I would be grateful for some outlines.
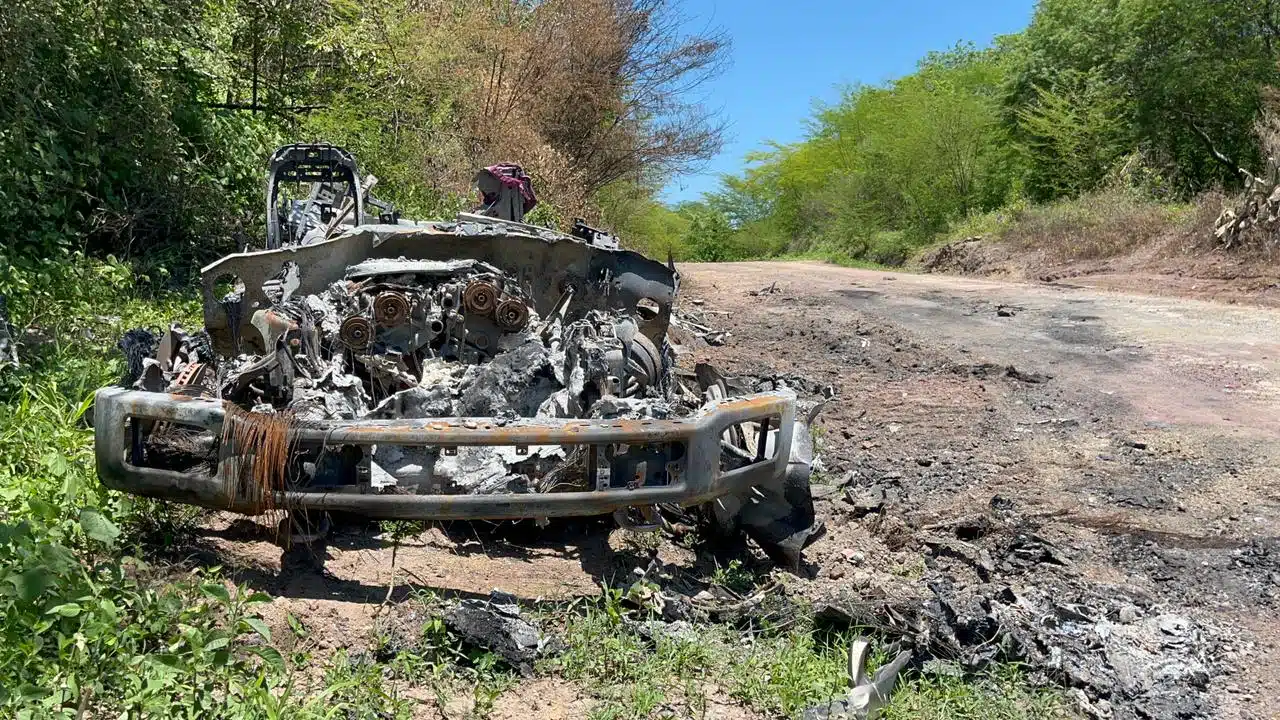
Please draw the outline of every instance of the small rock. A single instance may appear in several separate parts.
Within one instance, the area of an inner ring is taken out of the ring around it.
[[[863,552],[851,549],[844,549],[842,552],[845,561],[856,565],[860,565],[865,562],[867,556]]]
[[[1120,622],[1126,624],[1130,624],[1137,620],[1140,615],[1140,613],[1137,607],[1133,605],[1126,605],[1121,608],[1120,609],[1118,614]]]
[[[1182,637],[1187,633],[1191,626],[1190,621],[1183,617],[1170,614],[1166,614],[1157,618],[1157,626],[1163,634],[1173,637]]]
[[[843,577],[845,573],[845,569],[843,565],[839,564],[835,564],[828,570],[827,574],[830,579],[839,579]]]
[[[1014,509],[1014,503],[1011,499],[998,495],[993,495],[989,502],[989,506],[991,510],[1000,511],[1008,511]]]
[[[856,492],[852,489],[846,490],[846,499],[853,507],[855,517],[878,512],[884,507],[886,500],[886,493],[884,488],[879,485]]]

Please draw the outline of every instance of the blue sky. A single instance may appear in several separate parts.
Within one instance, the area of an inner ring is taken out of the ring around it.
[[[689,17],[688,29],[695,31],[710,25],[724,27],[732,39],[732,67],[705,89],[705,104],[722,110],[731,125],[724,149],[700,174],[677,177],[665,188],[661,198],[671,203],[698,198],[702,193],[716,188],[718,175],[741,171],[745,154],[771,141],[790,142],[800,139],[814,102],[832,102],[838,99],[840,86],[855,83],[877,84],[909,73],[928,51],[946,49],[964,40],[984,47],[997,35],[1023,30],[1030,19],[1035,0],[984,0],[980,2],[937,0],[897,0],[883,3],[869,0],[684,0],[680,5]]]

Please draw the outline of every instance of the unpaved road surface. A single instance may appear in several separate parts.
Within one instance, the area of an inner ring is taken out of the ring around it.
[[[1050,539],[1077,579],[1129,590],[1148,599],[1144,614],[1172,612],[1220,630],[1209,651],[1217,665],[1204,685],[1214,716],[1280,716],[1277,598],[1280,593],[1280,470],[1280,312],[1271,309],[1064,287],[849,269],[814,263],[746,263],[685,266],[686,292],[733,334],[727,346],[706,351],[732,371],[759,374],[762,361],[777,373],[795,373],[834,386],[837,398],[820,418],[827,478],[853,477],[851,495],[872,484],[888,495],[888,516],[901,518],[909,535],[1006,502],[1036,521],[1037,533]],[[848,546],[895,544],[882,530],[866,537],[866,522],[848,523],[848,500],[823,504],[833,531],[807,551],[822,579]],[[1035,573],[1017,579],[1034,585]]]
[[[1130,669],[1116,682],[1143,685],[1155,674],[1175,675],[1176,694],[1158,685],[1126,687],[1114,697],[1118,706],[1137,696],[1156,717],[1280,717],[1280,654],[1277,650],[1280,537],[1280,310],[1075,288],[848,269],[815,263],[742,263],[683,266],[682,306],[705,323],[732,333],[723,347],[692,343],[681,364],[710,359],[732,374],[790,376],[811,392],[828,385],[835,394],[818,421],[824,466],[814,492],[828,533],[806,550],[807,567],[786,581],[795,593],[818,602],[831,595],[909,609],[950,588],[971,586],[1008,599],[1075,593],[1054,616],[1026,620],[1062,632],[1081,626],[1080,646],[1095,649],[1144,627],[1166,670]],[[393,576],[391,546],[366,531],[340,531],[333,539],[324,573],[280,567],[280,551],[247,521],[219,517],[194,544],[203,561],[227,565],[236,579],[277,596],[269,611],[282,629],[289,613],[303,621],[322,650],[366,644],[384,603],[415,589],[468,596],[498,588],[534,600],[582,596],[650,561],[601,521],[585,521],[517,535],[488,533],[483,526],[455,523],[406,540],[397,551]],[[657,552],[668,568],[703,574],[716,560],[666,541]],[[1058,660],[1051,679],[1090,688],[1093,670]],[[1104,651],[1107,668],[1148,665],[1158,656]]]

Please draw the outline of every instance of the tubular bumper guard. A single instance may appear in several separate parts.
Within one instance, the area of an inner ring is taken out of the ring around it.
[[[776,480],[785,474],[790,456],[795,415],[795,394],[783,391],[712,402],[692,416],[679,419],[517,419],[500,424],[492,418],[435,418],[392,420],[343,420],[303,424],[294,431],[295,441],[327,446],[387,444],[405,446],[456,448],[462,446],[596,446],[683,442],[686,448],[684,470],[666,485],[567,492],[464,495],[424,494],[384,494],[366,490],[293,490],[277,494],[276,505],[292,509],[348,512],[374,518],[456,520],[533,518],[606,514],[625,507],[664,504],[694,505]],[[94,410],[97,469],[101,481],[109,487],[129,493],[250,514],[260,511],[244,498],[234,497],[225,474],[228,458],[220,457],[217,473],[183,472],[135,466],[129,462],[130,428],[140,426],[133,421],[166,421],[205,429],[220,437],[225,413],[221,400],[107,387],[96,392]],[[770,443],[761,442],[756,462],[729,471],[721,471],[721,438],[728,428],[748,421],[767,421],[775,432]]]

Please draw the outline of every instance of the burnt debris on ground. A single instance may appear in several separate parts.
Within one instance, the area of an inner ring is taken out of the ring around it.
[[[842,287],[805,292],[762,293],[758,276],[710,289],[695,273],[693,287],[704,291],[705,308],[736,307],[724,322],[735,342],[724,348],[705,348],[698,356],[738,372],[767,357],[765,372],[801,373],[836,386],[838,399],[819,416],[817,436],[824,467],[812,490],[828,535],[808,551],[816,566],[812,579],[793,585],[797,599],[814,607],[820,622],[841,628],[870,628],[917,651],[916,668],[943,668],[966,676],[1006,662],[1022,663],[1040,683],[1066,688],[1082,712],[1098,718],[1218,717],[1225,696],[1249,698],[1236,679],[1266,649],[1253,634],[1224,620],[1215,607],[1264,608],[1274,605],[1274,551],[1265,539],[1241,540],[1227,517],[1218,526],[1221,536],[1161,531],[1178,517],[1120,517],[1129,513],[1183,513],[1183,500],[1213,477],[1236,477],[1241,458],[1266,455],[1242,440],[1200,448],[1168,428],[1127,423],[1131,411],[1115,396],[1081,384],[1055,355],[1027,353],[1014,367],[926,337],[882,317],[883,298],[846,296]],[[1116,339],[1101,336],[1069,350],[1089,352],[1110,347]],[[1007,319],[1039,324],[1044,313],[1025,311]],[[1134,506],[1123,498],[1155,495],[1162,501]]]
[[[458,602],[445,613],[444,618],[447,627],[459,635],[466,643],[492,652],[525,676],[533,675],[533,662],[539,658],[554,655],[560,647],[560,641],[543,634],[538,628],[523,617],[516,598],[508,594],[495,591],[485,600],[465,599]]]

